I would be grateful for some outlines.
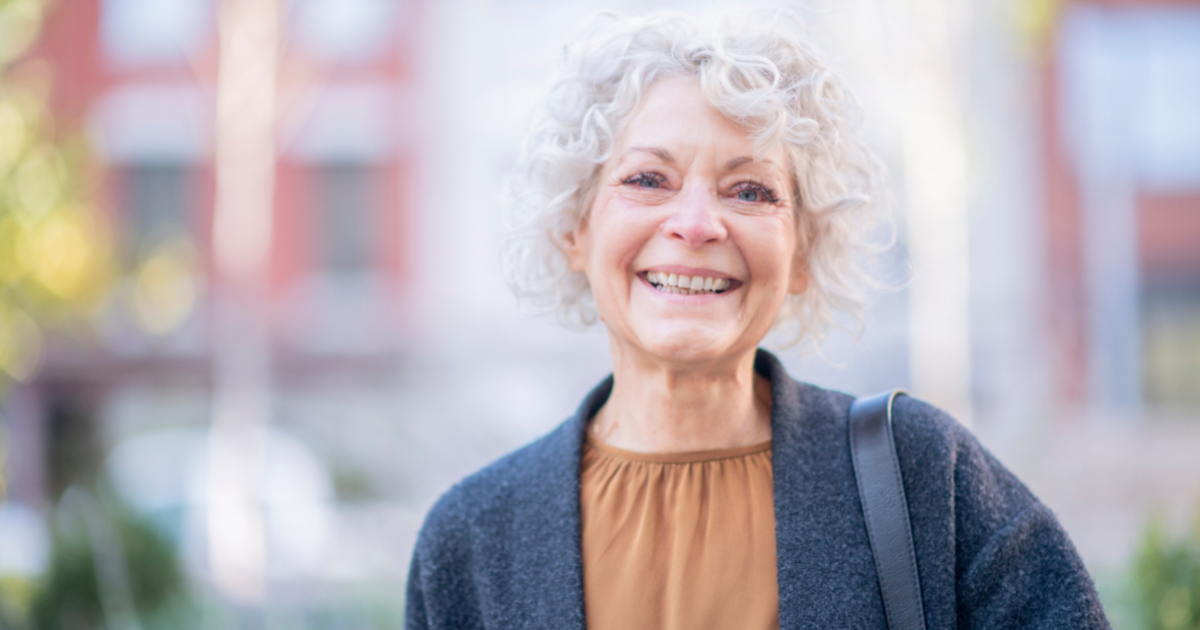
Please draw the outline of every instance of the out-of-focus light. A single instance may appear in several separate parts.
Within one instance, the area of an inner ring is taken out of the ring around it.
[[[284,432],[270,432],[266,444],[264,463],[264,477],[265,523],[271,554],[271,573],[279,575],[321,576],[323,564],[327,561],[332,532],[332,513],[333,491],[329,472],[306,445]]]
[[[36,235],[38,257],[33,269],[39,281],[52,293],[61,298],[71,298],[79,294],[89,273],[89,262],[93,257],[92,245],[85,233],[84,218],[82,213],[67,211],[53,214],[37,228]]]
[[[66,169],[61,156],[55,151],[47,147],[39,150],[33,155],[23,161],[14,175],[17,197],[19,202],[18,215],[27,221],[36,221],[52,210],[62,197]]]
[[[9,216],[0,217],[0,286],[16,284],[24,274],[23,262],[19,255],[18,244],[20,237],[21,227],[15,219]]]
[[[1016,27],[1021,34],[1033,42],[1039,42],[1051,32],[1065,3],[1061,0],[1020,0],[1012,4],[1012,16]]]
[[[24,148],[26,139],[26,122],[13,104],[4,100],[0,100],[0,177],[4,176],[11,167]]]
[[[178,238],[164,243],[155,249],[138,270],[135,288],[135,304],[139,323],[149,332],[156,334],[164,334],[177,328],[187,317],[194,307],[196,295],[196,259],[195,248],[188,239]]]
[[[35,0],[13,0],[0,6],[0,64],[8,63],[22,54],[35,40],[40,28],[43,12],[42,2]]]
[[[267,545],[260,484],[247,482],[261,477],[265,442],[265,428],[256,420],[264,405],[258,392],[225,392],[231,400],[217,401],[222,416],[215,419],[216,429],[210,433],[206,494],[207,513],[208,552],[213,578],[218,588],[228,596],[243,602],[261,601],[265,590]]]
[[[262,469],[232,480],[235,495],[251,490],[251,499],[259,503],[264,518],[262,548],[237,528],[224,534],[234,536],[234,543],[270,559],[269,574],[273,580],[327,579],[336,525],[335,497],[330,473],[318,455],[306,443],[284,430],[267,430],[261,434]],[[121,499],[146,516],[182,508],[185,514],[183,522],[202,524],[198,527],[184,526],[168,535],[179,540],[182,549],[202,548],[210,510],[217,517],[246,518],[223,496],[213,503],[201,480],[206,479],[211,456],[223,456],[210,450],[213,445],[204,432],[193,429],[165,429],[124,438],[111,452],[104,467]]]
[[[15,502],[0,502],[0,576],[18,575],[23,576],[36,576],[44,571],[49,553],[49,540],[46,524],[35,510]]]
[[[0,370],[19,382],[28,382],[35,376],[41,367],[43,351],[43,342],[41,330],[33,319],[26,313],[18,309],[4,309],[0,304]]]

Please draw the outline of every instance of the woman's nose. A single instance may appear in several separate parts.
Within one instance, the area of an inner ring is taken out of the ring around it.
[[[663,234],[669,239],[679,239],[692,248],[697,248],[703,245],[723,240],[727,234],[725,227],[719,218],[718,208],[719,202],[715,191],[704,185],[694,185],[685,188],[675,200],[673,212],[662,225]]]

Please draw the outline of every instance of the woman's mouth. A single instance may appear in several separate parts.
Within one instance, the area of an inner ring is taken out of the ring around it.
[[[670,274],[663,272],[650,271],[644,274],[646,281],[655,289],[662,292],[683,295],[719,294],[730,289],[736,281],[724,278]]]

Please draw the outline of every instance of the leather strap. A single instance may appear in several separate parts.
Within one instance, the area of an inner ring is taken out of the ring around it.
[[[904,392],[896,390],[854,400],[850,408],[849,430],[852,457],[859,493],[874,557],[889,630],[924,630],[926,626],[908,509],[891,427],[891,408],[893,399]]]

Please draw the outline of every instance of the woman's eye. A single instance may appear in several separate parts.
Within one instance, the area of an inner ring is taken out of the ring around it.
[[[656,189],[661,187],[661,183],[652,178],[645,176],[641,176],[634,180],[636,184],[643,187],[648,188]]]
[[[738,201],[749,203],[777,203],[779,199],[771,189],[752,182],[748,182],[739,186],[736,190],[735,196]]]
[[[623,184],[628,185],[651,189],[659,189],[663,187],[665,180],[663,176],[653,173],[647,172],[643,172],[637,174],[622,181]]]

